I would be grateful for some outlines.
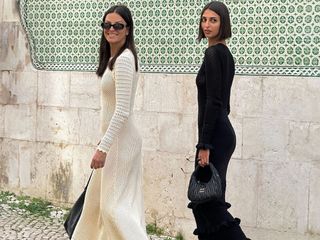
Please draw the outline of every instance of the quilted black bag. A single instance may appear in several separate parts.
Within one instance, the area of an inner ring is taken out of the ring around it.
[[[64,227],[70,239],[71,239],[74,231],[82,212],[85,196],[87,188],[91,178],[93,172],[91,172],[91,174],[87,183],[83,191],[77,200],[74,204],[72,208],[71,208],[68,216],[64,223]]]
[[[217,170],[210,162],[209,165],[205,167],[197,166],[191,176],[188,188],[188,198],[191,202],[198,203],[202,203],[210,201],[219,199],[222,195],[221,180]]]

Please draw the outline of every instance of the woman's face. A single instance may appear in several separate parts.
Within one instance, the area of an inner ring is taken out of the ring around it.
[[[215,12],[209,9],[206,9],[203,14],[201,20],[201,27],[203,32],[205,36],[209,41],[212,40],[219,40],[217,39],[216,39],[219,33],[220,27],[220,16]]]
[[[125,21],[119,14],[115,13],[110,13],[105,17],[104,24],[104,35],[106,39],[109,43],[111,45],[122,45],[124,44],[126,40],[126,36],[127,36],[129,32],[129,28],[126,27],[127,25]]]

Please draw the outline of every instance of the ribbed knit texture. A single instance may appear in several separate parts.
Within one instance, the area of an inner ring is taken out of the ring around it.
[[[107,153],[106,163],[103,169],[95,170],[88,186],[83,211],[76,228],[72,239],[77,240],[147,240],[148,238],[146,233],[144,215],[142,187],[142,178],[141,145],[142,141],[138,131],[135,126],[133,115],[133,107],[138,77],[135,67],[134,57],[131,51],[127,49],[116,59],[113,71],[107,69],[102,78],[101,85],[101,134],[102,138],[98,148],[99,150]]]
[[[98,147],[99,151],[108,152],[115,137],[118,136],[120,130],[128,119],[133,107],[134,101],[134,96],[136,85],[133,85],[133,77],[135,77],[135,71],[134,58],[130,51],[126,49],[123,54],[117,58],[114,69],[112,78],[115,82],[115,96],[113,93],[114,89],[105,77],[102,81],[101,108],[101,126],[103,133],[105,130],[105,134],[100,143]],[[110,113],[110,108],[114,108],[113,107],[115,101],[115,107],[110,123],[108,124]]]

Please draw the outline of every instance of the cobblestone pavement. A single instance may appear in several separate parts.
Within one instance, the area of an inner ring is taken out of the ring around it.
[[[68,236],[66,235],[65,231],[61,222],[53,220],[47,218],[30,216],[26,217],[25,215],[18,212],[9,208],[5,205],[0,205],[0,240],[64,240],[68,240]],[[165,238],[150,236],[150,240],[161,240]]]

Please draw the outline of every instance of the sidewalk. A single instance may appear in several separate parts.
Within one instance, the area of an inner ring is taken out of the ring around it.
[[[24,239],[37,240],[49,239],[62,240],[69,240],[63,228],[62,224],[57,221],[55,221],[41,217],[36,217],[32,216],[26,217],[20,213],[16,210],[11,209],[5,205],[0,205],[0,240],[20,240]]]
[[[8,204],[0,204],[0,240],[68,240],[68,237],[63,227],[61,220],[53,219],[42,217],[37,217],[32,215],[28,215],[20,209],[11,208]],[[150,236],[150,240],[169,240],[172,238]]]

